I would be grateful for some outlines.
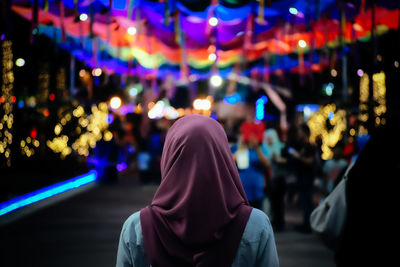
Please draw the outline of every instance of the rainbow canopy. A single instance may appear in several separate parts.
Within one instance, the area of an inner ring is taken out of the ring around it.
[[[368,40],[371,34],[372,22],[372,8],[374,8],[375,26],[377,34],[382,34],[391,29],[399,29],[399,13],[396,1],[380,1],[372,7],[367,0],[340,1],[332,0],[279,0],[275,1],[225,0],[214,1],[200,0],[26,0],[13,0],[12,10],[21,16],[32,22],[37,31],[50,37],[90,67],[99,67],[109,72],[133,74],[138,73],[151,73],[161,76],[170,73],[183,75],[194,74],[207,76],[212,72],[218,71],[222,75],[228,74],[236,63],[244,63],[248,71],[253,68],[261,68],[265,71],[273,71],[279,69],[289,69],[293,71],[319,71],[324,63],[322,48],[332,48],[359,40]],[[303,58],[304,52],[312,55]]]

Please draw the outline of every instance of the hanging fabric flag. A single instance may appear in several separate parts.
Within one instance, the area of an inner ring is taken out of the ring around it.
[[[264,24],[264,0],[259,0],[259,4],[258,19],[258,23],[260,24]]]
[[[169,1],[167,0],[162,1],[164,2],[164,24],[167,28],[169,26],[170,22],[170,18]]]
[[[153,54],[152,47],[152,39],[151,39],[153,35],[152,30],[152,28],[148,26],[147,24],[145,28],[144,31],[145,29],[145,33],[147,44],[147,52],[150,56],[151,55]]]
[[[136,8],[135,11],[136,33],[136,40],[134,41],[138,42],[140,41],[140,37],[142,29],[140,21],[141,19],[140,12],[140,8]]]
[[[112,26],[111,19],[111,12],[112,4],[112,0],[109,0],[109,6],[107,14],[107,43],[111,43],[111,24]]]
[[[214,27],[210,25],[210,19],[213,17],[215,17],[215,5],[213,5],[208,9],[207,16],[206,21],[207,21],[205,30],[205,34],[207,38],[209,38],[211,34]]]
[[[344,47],[345,43],[346,29],[346,21],[345,6],[344,1],[341,1],[340,10],[341,17],[340,26],[340,42],[341,40],[340,46]]]
[[[90,22],[90,38],[92,39],[94,36],[93,30],[94,18],[94,14],[93,3],[92,1],[94,0],[91,0],[89,6],[90,20],[89,24]]]
[[[184,32],[181,32],[181,44],[181,66],[181,78],[185,80],[187,80],[187,79],[189,75],[189,68],[187,60],[187,53],[186,42],[185,38],[186,36]]]
[[[181,44],[182,44],[182,31],[181,27],[180,12],[177,10],[175,14],[175,20],[174,18],[175,23],[174,27],[175,33],[175,39],[176,43]]]
[[[93,57],[94,67],[98,68],[98,51],[99,45],[98,38],[93,38],[92,45]]]
[[[318,21],[320,19],[321,9],[321,5],[320,0],[316,0],[316,20]]]
[[[245,36],[244,37],[244,49],[245,51],[253,49],[252,48],[252,42],[254,26],[254,14],[252,13],[250,13],[247,20]]]
[[[154,94],[158,96],[159,93],[157,80],[158,74],[158,67],[157,65],[153,71],[153,76],[151,82],[152,89]]]
[[[366,0],[361,0],[360,8],[360,12],[363,13],[365,13],[366,9]]]
[[[78,0],[74,0],[74,15],[77,20],[79,15],[78,8]]]
[[[268,51],[264,53],[264,81],[268,83],[270,82],[270,54]]]
[[[66,36],[64,22],[65,11],[64,8],[64,2],[62,1],[59,2],[60,12],[60,20],[61,34],[61,38],[63,43],[66,42]]]
[[[128,5],[127,18],[130,20],[132,20],[132,16],[134,4],[134,0],[128,0]]]
[[[33,41],[33,35],[36,34],[38,23],[38,18],[39,6],[38,0],[34,0],[33,4],[32,13],[32,17],[31,32],[31,36],[30,40],[32,44]]]
[[[49,3],[48,0],[44,0],[43,10],[47,12],[49,7]]]
[[[299,70],[299,74],[300,84],[303,85],[304,85],[305,80],[304,77],[305,72],[304,63],[304,48],[300,47],[298,49]]]

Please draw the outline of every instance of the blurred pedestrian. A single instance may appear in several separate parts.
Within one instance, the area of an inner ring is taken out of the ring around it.
[[[298,177],[299,163],[298,159],[288,151],[299,150],[300,148],[300,144],[298,134],[299,131],[296,125],[291,125],[288,130],[287,134],[287,138],[283,148],[281,152],[281,161],[284,165],[284,168],[286,172],[285,180],[286,182],[286,203],[291,203],[295,202],[295,197],[298,191],[297,189],[298,183],[297,185]]]
[[[265,144],[266,148],[269,155],[271,170],[272,177],[271,182],[271,193],[270,198],[271,204],[272,224],[276,232],[282,230],[285,224],[284,214],[285,208],[284,202],[286,182],[285,180],[286,172],[284,166],[286,159],[282,158],[281,154],[284,144],[280,140],[278,135],[275,129],[267,129],[265,132],[265,138],[264,136]]]
[[[323,174],[324,185],[324,190],[326,194],[328,194],[332,192],[337,182],[340,178],[339,176],[343,173],[347,166],[347,162],[344,158],[343,153],[344,148],[342,143],[338,143],[333,149],[333,157],[325,162],[322,168]]]
[[[213,119],[199,115],[189,115],[176,121],[167,134],[161,162],[162,180],[151,205],[135,213],[126,220],[121,233],[117,259],[117,267],[128,266],[223,266],[279,266],[272,228],[266,214],[259,210],[250,207],[241,183],[235,163],[230,152],[226,135],[222,127]]]
[[[231,147],[234,159],[237,164],[241,181],[243,185],[247,197],[251,206],[263,210],[264,190],[266,185],[265,174],[266,170],[271,166],[268,157],[268,152],[264,145],[257,136],[255,132],[248,131],[248,137],[242,126],[242,132],[238,144]]]
[[[303,220],[302,224],[295,228],[298,230],[305,233],[311,233],[311,229],[309,219],[311,213],[313,209],[313,189],[315,174],[317,167],[315,166],[317,157],[317,152],[315,146],[311,144],[309,140],[310,134],[310,130],[304,122],[300,127],[299,132],[300,149],[289,148],[288,152],[295,158],[297,159],[299,168],[298,171],[298,180],[299,202],[301,208],[303,213]]]
[[[93,150],[94,154],[94,158],[90,158],[90,162],[94,164],[95,166],[99,182],[107,184],[114,184],[118,182],[118,173],[117,166],[123,158],[122,150],[120,140],[124,137],[124,132],[120,121],[121,120],[117,119],[108,127],[112,134],[112,139],[107,141],[103,139],[96,143],[96,146]]]

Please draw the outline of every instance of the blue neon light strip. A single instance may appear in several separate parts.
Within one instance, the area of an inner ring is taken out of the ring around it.
[[[18,197],[2,203],[0,203],[0,216],[1,216],[17,209],[31,204],[50,197],[67,191],[81,186],[89,183],[95,181],[97,176],[95,171],[90,171],[89,173],[81,175],[71,179],[52,185]]]
[[[268,98],[264,95],[257,99],[256,104],[256,120],[260,121],[264,119],[265,115],[264,106],[268,101]]]

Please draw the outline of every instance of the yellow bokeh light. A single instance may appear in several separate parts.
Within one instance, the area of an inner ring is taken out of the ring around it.
[[[112,133],[111,132],[107,130],[107,131],[104,132],[104,140],[106,141],[110,141],[113,137]]]
[[[96,144],[102,137],[103,132],[107,131],[108,125],[107,121],[108,109],[107,103],[103,102],[96,105],[98,106],[93,105],[90,110],[91,110],[92,114],[88,115],[85,112],[84,108],[80,106],[73,110],[72,115],[78,118],[79,126],[75,128],[75,132],[80,136],[69,146],[68,144],[69,138],[65,135],[60,136],[46,142],[47,146],[56,153],[60,153],[60,157],[63,159],[72,153],[73,150],[82,156],[89,156],[89,150],[94,148]],[[62,127],[59,122],[55,127],[55,132],[61,133]],[[61,121],[64,122],[63,119],[65,119],[65,123],[71,119],[71,114],[67,114]],[[86,128],[84,133],[82,128]],[[37,145],[39,145],[38,141]]]
[[[112,109],[118,109],[121,105],[122,103],[121,98],[117,97],[112,97],[110,100],[110,105]]]
[[[327,160],[333,156],[332,148],[342,139],[343,132],[347,129],[346,114],[344,110],[337,110],[335,104],[328,104],[328,105],[321,107],[317,112],[310,116],[308,123],[307,123],[310,129],[310,141],[314,143],[316,142],[317,137],[322,138],[322,147],[321,145],[322,154],[321,156],[323,160]],[[333,128],[329,132],[326,126],[326,122],[331,112],[334,114],[333,118],[329,120],[329,121]]]
[[[62,126],[59,124],[57,124],[54,129],[54,133],[57,135],[59,135],[60,134],[62,130]]]

